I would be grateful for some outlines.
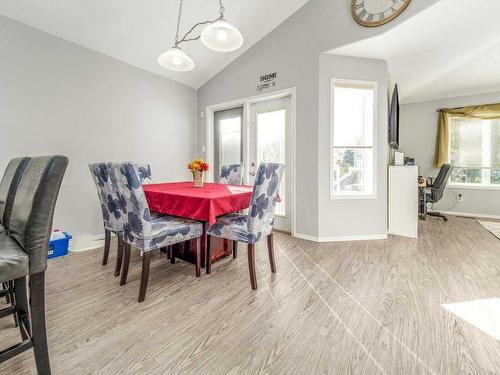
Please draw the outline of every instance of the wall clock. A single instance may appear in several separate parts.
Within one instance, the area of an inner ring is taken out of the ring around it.
[[[355,21],[362,26],[371,27],[379,26],[391,21],[401,14],[408,6],[412,0],[352,0],[352,15]]]

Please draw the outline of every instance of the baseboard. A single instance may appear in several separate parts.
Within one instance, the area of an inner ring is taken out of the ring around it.
[[[452,211],[436,211],[443,214],[453,216],[460,216],[464,217],[477,218],[482,219],[480,218],[487,219],[495,219],[500,220],[500,215],[491,215],[475,213],[471,213]]]
[[[92,234],[74,236],[70,241],[70,245],[69,250],[71,252],[80,252],[92,250],[99,248],[104,246],[104,233],[96,235],[90,235]]]
[[[343,236],[323,237],[310,236],[305,234],[295,233],[295,237],[297,238],[319,243],[332,242],[362,241],[375,240],[387,239],[388,236],[387,233],[382,234],[364,235]]]

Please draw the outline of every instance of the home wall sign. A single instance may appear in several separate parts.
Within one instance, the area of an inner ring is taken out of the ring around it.
[[[272,72],[274,73],[265,74],[261,76],[260,75],[259,83],[258,83],[256,88],[258,92],[261,92],[265,90],[275,86],[276,84],[277,76],[277,72]]]

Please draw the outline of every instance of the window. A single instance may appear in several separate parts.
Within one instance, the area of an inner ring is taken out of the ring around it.
[[[375,116],[376,82],[353,81],[339,80],[333,79],[331,92],[332,98],[331,135],[330,195],[332,199],[355,198],[374,198],[376,194],[375,189]]]
[[[478,186],[495,186],[500,187],[500,120],[485,120],[450,116],[449,121],[449,139],[450,143],[449,152],[449,159],[451,164],[454,168],[451,177],[451,183],[454,184]]]
[[[220,111],[215,112],[215,137],[214,141],[215,147],[215,160],[214,165],[215,181],[219,181],[219,175],[222,165],[231,164],[238,164],[242,162],[242,129],[243,107],[233,109]]]

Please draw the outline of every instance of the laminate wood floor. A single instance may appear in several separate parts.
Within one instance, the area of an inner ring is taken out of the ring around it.
[[[500,241],[473,220],[450,217],[447,223],[432,218],[420,224],[419,240],[392,237],[387,240],[318,244],[296,239],[277,233],[275,239],[278,274],[271,274],[264,241],[257,246],[258,291],[250,290],[245,249],[240,243],[238,259],[225,259],[214,264],[213,273],[195,279],[194,266],[180,261],[171,266],[163,254],[156,253],[153,258],[146,302],[137,304],[140,269],[140,255],[133,251],[127,286],[120,287],[113,276],[114,250],[107,266],[100,266],[101,250],[72,254],[65,258],[50,261],[47,276],[47,319],[49,348],[53,374],[417,374],[500,374],[500,342],[468,322],[448,311],[442,305],[500,297]],[[32,351],[28,351],[0,365],[0,374],[35,374]],[[20,338],[11,318],[0,319],[1,346],[11,345]],[[492,317],[498,331],[500,316]]]

